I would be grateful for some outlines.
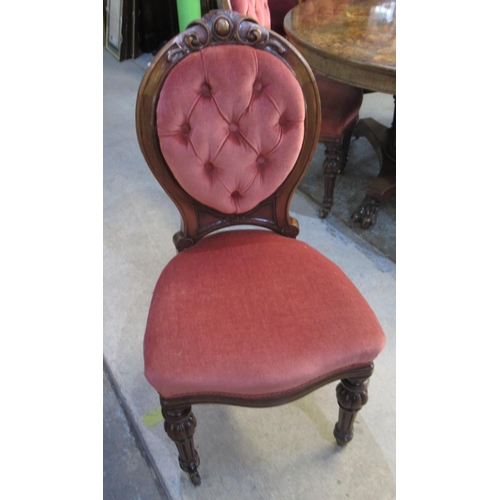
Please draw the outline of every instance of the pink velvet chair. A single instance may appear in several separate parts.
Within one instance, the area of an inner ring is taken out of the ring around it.
[[[160,50],[146,73],[139,89],[136,113],[137,132],[141,150],[155,177],[177,206],[182,217],[181,230],[173,237],[178,253],[162,271],[153,293],[144,340],[145,377],[160,396],[166,432],[177,446],[180,467],[190,475],[193,484],[201,484],[198,469],[200,459],[192,441],[197,423],[192,411],[192,404],[214,403],[259,407],[275,406],[295,400],[332,381],[340,380],[336,391],[340,416],[333,433],[340,446],[352,440],[354,416],[367,401],[367,382],[373,370],[373,361],[385,345],[385,336],[370,306],[340,268],[306,243],[295,239],[299,231],[298,222],[288,214],[291,198],[315,152],[320,130],[320,102],[316,83],[310,68],[287,41],[235,12],[214,10],[194,23]],[[231,227],[243,224],[256,227],[239,229]]]
[[[343,172],[347,163],[350,143],[353,131],[359,119],[359,112],[363,99],[363,90],[358,88],[335,81],[319,74],[315,73],[320,95],[322,111],[322,124],[319,142],[325,145],[325,159],[323,163],[324,183],[323,209],[319,215],[323,218],[327,216],[334,202],[334,189],[337,175]],[[281,35],[286,36],[284,29],[284,16],[301,1],[295,0],[219,0],[218,5],[222,8],[230,9],[255,18],[264,28],[270,28]]]

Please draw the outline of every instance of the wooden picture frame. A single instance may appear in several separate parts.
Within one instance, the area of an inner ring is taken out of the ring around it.
[[[138,0],[104,0],[104,43],[105,47],[114,57],[120,61],[137,57],[139,55],[137,29],[136,22],[138,10]]]

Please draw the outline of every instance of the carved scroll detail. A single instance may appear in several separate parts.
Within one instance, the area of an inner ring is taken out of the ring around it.
[[[184,234],[180,231],[175,234],[173,238],[174,244],[176,248],[179,252],[188,248],[194,245],[194,240],[188,237],[184,236]]]
[[[299,230],[297,226],[293,226],[291,225],[283,228],[281,232],[282,232],[283,235],[289,237],[294,238],[299,235]]]
[[[284,54],[286,50],[277,37],[268,30],[254,22],[252,18],[241,15],[235,12],[214,10],[202,18],[192,22],[183,33],[178,36],[167,51],[166,59],[169,64],[174,64],[189,54],[209,45],[215,45],[222,43],[234,42],[248,45],[265,50],[271,50],[280,54]]]

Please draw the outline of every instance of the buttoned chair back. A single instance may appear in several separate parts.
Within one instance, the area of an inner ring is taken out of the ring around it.
[[[291,197],[313,154],[320,129],[319,98],[313,75],[298,53],[284,40],[264,31],[244,17],[228,15],[219,19],[219,30],[229,30],[226,36],[216,31],[203,20],[175,39],[158,55],[145,76],[140,89],[137,110],[138,135],[142,150],[155,176],[180,209],[184,222],[183,245],[224,226],[242,222],[264,226],[277,231],[297,234],[296,223],[285,213]],[[166,70],[158,61],[167,65]]]
[[[136,115],[137,133],[141,150],[155,177],[179,209],[182,219],[180,231],[173,236],[178,253],[162,271],[153,293],[144,338],[145,377],[159,394],[166,431],[177,447],[179,464],[197,486],[201,481],[198,471],[200,460],[193,438],[197,422],[192,410],[192,404],[213,403],[257,407],[274,406],[292,401],[327,383],[338,380],[339,421],[334,432],[338,444],[346,444],[352,437],[354,415],[366,401],[366,382],[373,370],[373,361],[382,349],[386,339],[372,309],[340,268],[308,244],[297,239],[299,224],[289,213],[290,201],[315,151],[320,131],[320,103],[315,78],[306,62],[285,39],[254,22],[252,18],[231,11],[214,10],[192,24],[160,50],[146,72],[138,92]],[[230,227],[243,224],[256,227],[240,229]]]

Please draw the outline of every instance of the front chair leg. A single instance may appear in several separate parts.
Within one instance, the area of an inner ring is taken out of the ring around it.
[[[357,413],[368,400],[367,383],[368,377],[360,379],[356,378],[348,378],[344,379],[337,385],[336,392],[337,399],[339,406],[339,419],[335,426],[333,433],[339,445],[344,446],[353,439],[353,425]]]
[[[164,428],[167,434],[176,444],[179,454],[178,458],[181,469],[189,473],[192,483],[196,486],[201,484],[201,479],[197,470],[200,460],[197,452],[194,446],[193,437],[197,423],[196,419],[191,410],[191,406],[173,409],[168,407],[167,402],[164,398],[160,396],[161,408],[162,414],[165,420],[164,424]]]

